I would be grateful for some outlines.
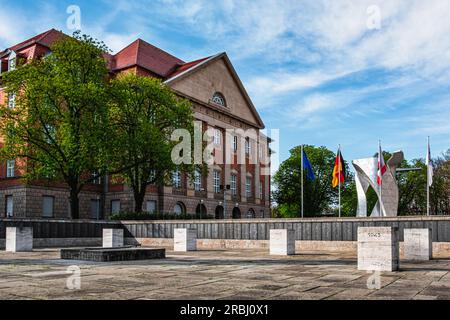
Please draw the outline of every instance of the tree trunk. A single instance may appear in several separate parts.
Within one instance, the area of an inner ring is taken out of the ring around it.
[[[138,190],[134,191],[135,208],[135,212],[138,213],[144,212],[143,211],[143,204],[145,196],[145,188],[144,186],[143,190]]]
[[[70,199],[71,217],[73,219],[79,219],[79,203],[78,192],[76,187],[71,187],[70,190]]]

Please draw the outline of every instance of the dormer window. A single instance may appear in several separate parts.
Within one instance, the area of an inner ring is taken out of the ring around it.
[[[212,102],[223,107],[226,107],[226,102],[224,97],[221,93],[217,92],[213,95]]]
[[[13,51],[12,51],[8,59],[8,71],[11,71],[16,69],[16,62],[17,56],[15,52]]]

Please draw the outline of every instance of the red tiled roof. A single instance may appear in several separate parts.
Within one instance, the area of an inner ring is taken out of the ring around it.
[[[157,75],[165,79],[172,78],[194,67],[211,57],[208,57],[186,63],[180,59],[152,45],[141,39],[138,39],[114,55],[108,53],[104,53],[104,57],[107,61],[109,70],[118,71],[131,67],[138,66],[148,70]],[[9,49],[14,51],[37,43],[47,47],[49,47],[59,38],[66,35],[54,29],[49,30],[17,44],[1,52],[0,55]]]
[[[211,57],[208,57],[204,58],[190,62],[180,65],[179,67],[175,69],[175,71],[170,74],[167,78],[172,78],[180,74],[185,71],[190,69],[205,61],[209,59]]]
[[[51,29],[47,31],[42,33],[22,42],[15,45],[9,48],[10,50],[14,51],[19,49],[25,46],[31,45],[35,43],[38,43],[45,46],[49,47],[53,43],[59,38],[64,35],[63,33],[54,29]]]
[[[5,53],[9,50],[11,51],[15,51],[29,46],[37,43],[47,47],[50,47],[54,42],[60,38],[60,37],[65,36],[65,34],[61,32],[54,29],[50,29],[50,30],[44,32],[26,40],[6,49],[6,50],[1,51],[0,54],[1,55]]]
[[[114,56],[115,60],[115,71],[133,66],[139,66],[151,71],[156,74],[162,77],[166,77],[176,68],[185,62],[154,46],[140,39],[138,39],[132,43]]]

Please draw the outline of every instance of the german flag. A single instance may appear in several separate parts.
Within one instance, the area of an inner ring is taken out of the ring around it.
[[[341,152],[340,148],[339,147],[337,154],[333,171],[333,179],[332,184],[334,189],[335,188],[339,185],[339,181],[342,185],[345,181],[345,177],[346,175],[344,161]]]

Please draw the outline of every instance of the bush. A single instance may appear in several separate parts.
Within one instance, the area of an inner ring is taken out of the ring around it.
[[[110,217],[110,220],[116,221],[125,220],[182,220],[213,219],[213,217],[198,214],[181,214],[181,215],[174,213],[159,213],[137,212],[120,212],[122,213],[115,214]]]

